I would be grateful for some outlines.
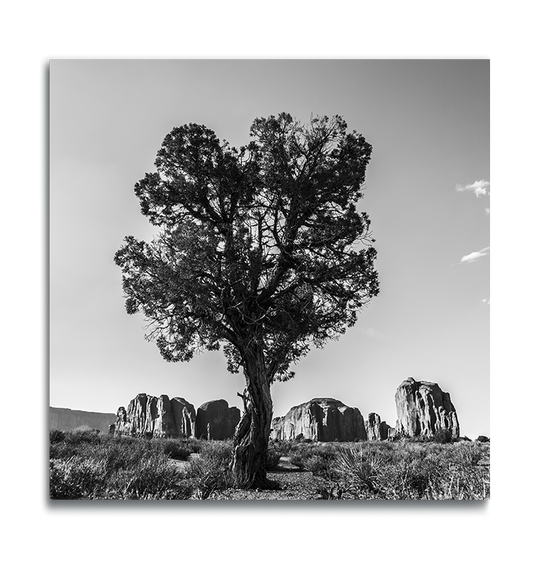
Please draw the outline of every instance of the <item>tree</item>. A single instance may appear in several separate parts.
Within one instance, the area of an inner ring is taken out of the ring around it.
[[[197,351],[223,349],[230,373],[244,373],[243,412],[235,432],[232,467],[238,488],[273,487],[266,475],[265,465],[273,410],[270,388],[274,381],[291,378],[290,365],[305,355],[313,344],[318,347],[344,333],[347,327],[353,326],[363,305],[380,291],[374,264],[375,256],[367,214],[356,210],[372,148],[359,133],[347,133],[347,125],[341,117],[313,117],[308,125],[302,125],[284,112],[277,117],[255,119],[250,129],[251,142],[237,149],[219,141],[214,132],[202,125],[190,124],[175,128],[166,136],[155,160],[156,172],[147,174],[134,186],[143,214],[162,231],[149,243],[128,236],[114,259],[122,270],[127,313],[143,312],[148,322],[148,339],[155,341],[163,358],[169,361],[189,361]]]

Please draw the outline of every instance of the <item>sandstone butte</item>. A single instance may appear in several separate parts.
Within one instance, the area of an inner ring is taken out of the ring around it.
[[[240,410],[234,406],[230,408],[226,400],[215,400],[204,403],[196,411],[193,405],[183,398],[170,398],[166,395],[156,397],[141,393],[131,400],[127,408],[122,407],[118,409],[115,422],[110,430],[116,435],[124,435],[162,437],[172,438],[191,437],[220,440],[231,438],[240,417]]]
[[[340,401],[332,398],[316,398],[307,402],[291,408],[285,416],[273,418],[271,438],[281,440],[293,440],[297,438],[310,439],[314,441],[345,441],[366,440],[367,437],[363,417],[358,409],[347,406]]]
[[[412,437],[414,436],[431,437],[439,430],[450,430],[452,438],[459,438],[460,431],[457,413],[451,401],[449,393],[442,391],[438,384],[425,381],[417,381],[411,376],[399,386],[396,392],[395,398],[397,413],[396,434]]]

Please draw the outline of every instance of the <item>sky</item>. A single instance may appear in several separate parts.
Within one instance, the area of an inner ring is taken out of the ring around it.
[[[158,232],[142,214],[132,186],[154,167],[154,159],[164,137],[173,127],[192,122],[206,125],[235,147],[246,143],[252,120],[285,111],[304,123],[313,115],[342,115],[351,129],[361,133],[373,147],[361,208],[369,214],[375,244],[381,292],[361,313],[358,323],[339,339],[311,352],[295,366],[296,378],[273,386],[274,416],[284,415],[291,407],[316,397],[333,397],[359,409],[365,418],[375,411],[392,426],[396,422],[395,390],[407,377],[436,382],[449,394],[457,410],[462,436],[490,435],[489,403],[490,235],[489,60],[111,60],[52,60],[50,63],[50,406],[113,413],[141,392],[184,397],[196,406],[220,397],[239,407],[244,378],[228,373],[222,353],[202,353],[188,363],[165,363],[154,344],[145,341],[142,315],[129,316],[125,312],[120,270],[112,261],[126,234],[149,240]]]

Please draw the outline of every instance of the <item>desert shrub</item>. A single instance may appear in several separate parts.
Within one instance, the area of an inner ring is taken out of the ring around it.
[[[90,498],[95,496],[105,483],[105,474],[103,460],[86,459],[78,456],[65,460],[50,460],[50,477],[49,486],[51,499],[73,499]]]
[[[170,459],[181,460],[187,460],[194,450],[186,440],[176,439],[156,439],[151,442],[155,450],[159,451],[165,455]]]
[[[299,448],[293,448],[290,453],[289,458],[290,463],[302,469],[304,468],[306,461],[310,458],[312,454],[309,448],[297,447]]]
[[[471,442],[458,442],[454,450],[453,457],[454,458],[453,462],[463,467],[473,466],[477,465],[480,460],[488,456],[488,451],[482,444],[475,441]]]
[[[232,458],[232,444],[231,440],[205,440],[200,442],[200,447],[199,454],[201,459],[223,465],[230,465]]]
[[[65,432],[64,441],[69,444],[74,445],[82,443],[90,443],[95,444],[100,442],[100,433],[98,430],[90,428],[87,426],[82,426],[80,427],[68,432]]]
[[[307,459],[305,461],[303,465],[304,469],[313,473],[314,476],[328,476],[330,472],[331,461],[328,457],[323,455],[320,453],[314,453]]]
[[[69,443],[65,440],[59,443],[51,445],[51,455],[56,457],[50,461],[50,498],[55,499],[188,499],[194,490],[167,454],[157,445],[156,440],[147,441],[142,439],[107,436],[101,436],[100,441],[75,441]]]
[[[370,442],[366,444],[358,444],[347,450],[340,450],[334,465],[333,480],[345,497],[363,499],[486,499],[490,492],[488,470],[476,465],[481,456],[485,455],[481,448],[467,442],[446,444],[432,443],[415,443],[407,441],[390,443]]]
[[[50,441],[49,451],[50,459],[66,459],[75,455],[75,448],[72,447],[66,444],[64,440],[60,441]]]
[[[50,444],[53,444],[58,443],[64,440],[65,434],[64,432],[58,429],[52,429],[54,430],[50,430],[49,437]]]
[[[269,448],[267,452],[266,471],[270,471],[276,468],[281,458],[281,453],[272,448]]]
[[[198,499],[207,499],[212,492],[226,489],[233,486],[234,483],[231,471],[232,451],[232,446],[230,441],[202,441],[202,446],[200,452],[199,457],[191,460],[189,467],[185,472],[185,476],[188,485],[194,489],[193,498]]]
[[[110,439],[101,444],[101,448],[95,448],[93,455],[99,457],[105,461],[106,475],[110,476],[114,473],[123,470],[127,471],[136,469],[144,459],[148,459],[157,453],[150,443],[139,439],[131,438]]]
[[[434,442],[443,444],[452,442],[452,432],[448,429],[439,428],[435,433],[433,439]]]
[[[187,447],[191,449],[191,453],[200,453],[200,452],[202,448],[202,443],[199,439],[192,437],[185,439],[186,447]]]
[[[355,494],[362,490],[363,492],[378,493],[380,489],[379,485],[380,471],[383,461],[377,449],[369,449],[366,454],[362,446],[356,446],[349,449],[339,451],[336,458],[334,468],[337,476],[339,476],[344,488]]]
[[[337,452],[344,447],[339,443],[329,443],[325,444],[309,443],[295,443],[290,451],[289,460],[292,464],[300,468],[311,472],[316,476],[330,476],[332,469],[332,465],[336,457]]]
[[[228,468],[221,467],[201,459],[197,459],[192,461],[190,466],[185,473],[186,483],[193,493],[190,495],[195,499],[207,499],[213,492],[227,489],[233,486],[233,478]]]
[[[193,485],[187,482],[184,473],[179,471],[164,455],[155,454],[147,458],[141,459],[135,468],[122,469],[116,472],[109,481],[105,493],[105,499],[129,499],[140,500],[163,499],[189,499],[193,492]]]
[[[68,431],[64,432],[63,439],[58,441],[50,441],[50,459],[68,459],[74,456],[81,456],[86,457],[91,456],[91,452],[101,444],[102,438],[99,434],[91,430],[84,430],[80,431]]]
[[[437,486],[446,470],[446,466],[439,457],[432,455],[420,456],[415,456],[411,459],[407,458],[400,463],[396,471],[392,471],[392,478],[391,482],[395,487],[395,491],[398,492],[400,497],[419,499],[428,498],[432,498],[432,492]]]
[[[327,482],[323,483],[319,483],[316,487],[315,494],[315,499],[326,500],[338,500],[343,499],[344,491],[342,487],[339,483],[333,482]]]
[[[413,443],[427,443],[433,440],[428,436],[418,435],[416,436],[411,436],[404,438],[406,442]]]
[[[340,450],[338,444],[325,444],[323,445],[318,445],[310,450],[310,456],[306,459],[304,459],[303,466],[307,471],[311,471],[316,476],[331,477],[333,469],[332,466]]]
[[[275,440],[270,442],[269,448],[276,452],[281,456],[287,456],[290,452],[293,446],[291,442],[283,440]]]

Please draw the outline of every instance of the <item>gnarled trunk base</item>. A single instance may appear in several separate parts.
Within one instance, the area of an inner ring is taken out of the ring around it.
[[[267,478],[266,466],[268,445],[272,415],[272,404],[270,396],[269,386],[261,392],[254,394],[247,388],[241,396],[244,404],[244,411],[235,432],[232,468],[236,486],[241,489],[261,489],[266,490],[279,489],[279,484]]]

